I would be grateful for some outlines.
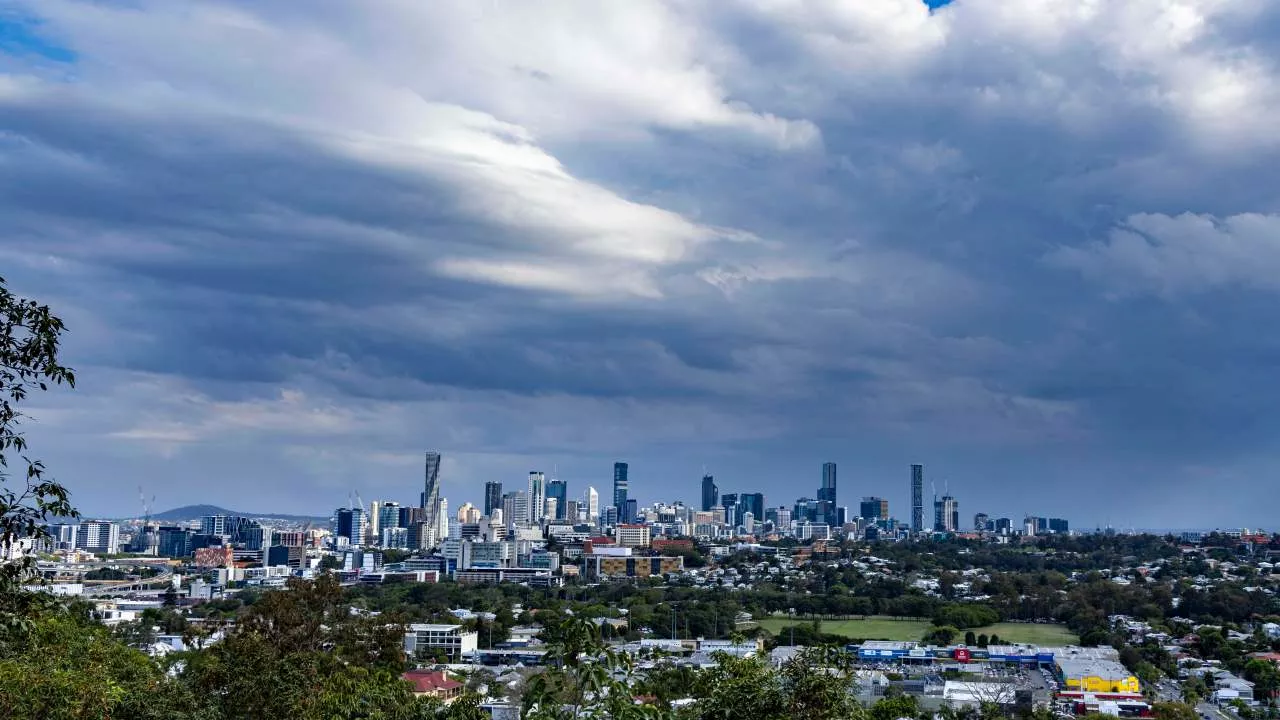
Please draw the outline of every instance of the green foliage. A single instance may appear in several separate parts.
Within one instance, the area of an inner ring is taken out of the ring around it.
[[[1255,684],[1254,692],[1256,698],[1269,701],[1280,688],[1280,673],[1275,664],[1269,661],[1260,659],[1254,659],[1247,662],[1243,669],[1244,678]]]
[[[902,718],[914,718],[920,716],[920,709],[915,696],[899,695],[895,697],[887,697],[878,701],[870,707],[867,713],[868,720],[898,720]]]
[[[939,626],[926,633],[922,639],[926,643],[941,646],[950,645],[954,640],[960,631],[957,628],[949,626]]]
[[[856,701],[856,680],[850,655],[828,648],[816,648],[804,651],[783,665],[781,673],[788,702],[788,717],[798,720],[842,720],[862,717],[863,711]]]
[[[635,703],[631,689],[634,669],[629,656],[609,650],[599,638],[598,628],[589,619],[571,616],[545,628],[543,636],[548,645],[548,656],[556,659],[559,663],[531,679],[522,699],[522,717],[528,720],[576,720],[580,718],[609,718],[619,720],[652,720],[671,717],[670,711],[656,705]]]
[[[79,516],[71,505],[66,488],[46,477],[43,463],[27,456],[27,441],[19,427],[25,415],[18,407],[31,392],[48,390],[49,384],[74,386],[74,372],[58,363],[57,351],[64,324],[48,307],[14,295],[0,277],[0,547],[10,546],[24,539],[43,540],[49,537],[44,525],[50,518],[68,518]],[[42,597],[22,592],[21,586],[33,576],[35,557],[27,556],[15,561],[0,563],[0,632],[20,631],[29,628],[31,617]],[[16,481],[10,472],[13,453],[22,460]]]
[[[932,623],[938,626],[949,626],[962,629],[983,627],[994,624],[1000,621],[1000,614],[987,605],[971,604],[952,604],[941,607],[933,614]]]
[[[194,720],[216,717],[203,699],[178,682],[168,677],[153,660],[117,641],[101,626],[67,613],[47,613],[32,619],[29,632],[18,642],[0,642],[0,716],[16,720],[66,718],[119,718]]]
[[[1157,720],[1200,720],[1199,715],[1194,706],[1185,703],[1177,702],[1157,702],[1152,704],[1152,716]]]
[[[758,720],[783,720],[788,717],[788,700],[780,675],[759,658],[737,658],[721,655],[717,666],[705,671],[697,689],[700,698],[695,707],[695,717],[699,720],[737,720],[741,718],[754,718]]]

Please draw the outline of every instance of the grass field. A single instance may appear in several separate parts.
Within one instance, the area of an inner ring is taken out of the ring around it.
[[[927,620],[901,620],[884,617],[869,617],[864,619],[840,620],[825,620],[821,622],[821,631],[854,639],[905,640],[918,641],[933,627]],[[1051,646],[1058,646],[1077,643],[1078,638],[1064,626],[1051,624],[999,623],[988,627],[974,629],[975,634],[996,634],[1004,642]],[[759,625],[775,634],[787,626],[808,622],[808,620],[774,616],[760,620]]]

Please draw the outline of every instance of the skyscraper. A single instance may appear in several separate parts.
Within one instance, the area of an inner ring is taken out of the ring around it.
[[[741,509],[739,520],[747,513],[751,513],[754,518],[759,522],[763,519],[765,511],[765,498],[763,493],[742,493],[739,499],[739,506]]]
[[[739,495],[736,493],[726,493],[721,496],[720,502],[724,509],[725,517],[725,524],[731,527],[736,527],[739,521]]]
[[[104,554],[114,554],[119,552],[119,525],[114,522],[89,520],[81,523],[77,528],[76,539],[76,548]]]
[[[401,508],[398,502],[387,501],[379,504],[377,525],[378,529],[378,537],[381,537],[381,531],[390,528],[400,527],[400,514]]]
[[[940,532],[957,532],[959,528],[959,519],[958,502],[953,496],[945,495],[939,499],[935,499],[935,519],[934,530]]]
[[[567,482],[557,479],[553,479],[548,482],[546,494],[548,500],[555,499],[555,516],[551,519],[558,520],[565,520],[567,517],[568,500],[567,493]]]
[[[501,482],[493,481],[488,481],[485,485],[484,515],[488,517],[492,517],[493,509],[502,509],[502,491],[503,487]]]
[[[920,532],[924,530],[923,491],[923,464],[911,464],[911,496],[912,504],[911,527],[914,532]]]
[[[503,517],[507,526],[512,527],[525,524],[529,516],[529,505],[528,494],[524,491],[515,491],[504,494],[503,499]]]
[[[701,511],[708,511],[715,507],[719,501],[719,492],[712,475],[708,474],[703,476],[702,481],[702,496]]]
[[[439,452],[429,451],[425,453],[425,478],[424,491],[421,498],[422,507],[425,512],[424,521],[436,528],[439,524],[439,470],[441,459]]]
[[[835,516],[837,504],[837,465],[833,462],[825,462],[822,467],[822,483],[818,491],[817,500],[824,504],[823,517],[819,520],[831,526],[837,525]]]
[[[862,499],[860,507],[860,516],[864,519],[868,519],[885,520],[889,518],[888,501],[882,498],[870,496]]]
[[[597,520],[600,514],[599,499],[599,493],[595,488],[589,486],[585,494],[585,501],[587,506],[588,522],[593,523]]]
[[[532,524],[538,524],[544,515],[546,503],[546,486],[544,473],[537,471],[530,471],[528,478],[528,493],[529,503],[527,520]]]
[[[627,505],[629,484],[628,479],[628,464],[624,462],[615,462],[614,467],[613,490],[613,506],[617,508],[620,522],[630,522],[631,518],[625,516]]]
[[[354,508],[340,508],[335,511],[333,518],[333,532],[335,536],[348,538],[350,546],[359,546],[363,544],[368,533],[368,519],[362,506]]]

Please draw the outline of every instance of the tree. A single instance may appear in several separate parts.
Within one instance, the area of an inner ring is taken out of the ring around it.
[[[1194,706],[1186,703],[1172,702],[1157,702],[1152,705],[1152,716],[1157,720],[1200,720],[1199,715]]]
[[[285,590],[266,592],[244,611],[234,630],[221,641],[188,656],[181,678],[198,696],[213,698],[220,716],[229,720],[268,717],[311,718],[375,718],[415,720],[432,717],[430,703],[414,699],[408,685],[399,676],[406,666],[402,646],[404,627],[391,613],[374,616],[353,610],[334,575],[326,574],[311,582],[290,577]]]
[[[788,700],[788,717],[798,720],[849,720],[862,717],[863,711],[856,701],[857,684],[851,657],[847,654],[830,648],[810,648],[801,652],[783,665],[781,672],[784,687]]]
[[[976,643],[978,647],[988,647],[990,640],[986,633],[981,633],[977,636]]]
[[[949,626],[940,626],[934,628],[925,634],[923,638],[923,642],[934,645],[943,646],[950,645],[954,640],[959,631],[957,628]]]
[[[1270,703],[1280,686],[1280,672],[1272,662],[1256,658],[1247,663],[1243,670],[1244,678],[1255,684],[1255,697]]]
[[[975,634],[972,630],[967,630],[964,635],[964,643],[968,646],[978,646],[977,638]]]
[[[669,716],[669,712],[654,705],[642,705],[635,702],[630,689],[634,667],[629,656],[609,650],[599,639],[596,626],[590,619],[579,616],[570,616],[544,628],[543,637],[548,644],[547,655],[553,666],[530,680],[521,702],[522,710],[521,717],[530,720],[578,720],[582,718],[609,718],[619,720],[657,719]]]
[[[212,720],[213,716],[203,697],[192,693],[179,682],[169,677],[150,658],[114,639],[106,629],[86,617],[67,613],[42,613],[33,620],[22,642],[0,643],[0,717],[27,720],[50,718],[136,718],[140,720]]]
[[[916,697],[907,695],[901,695],[894,697],[887,697],[876,702],[868,711],[868,720],[900,720],[904,718],[914,718],[920,715],[920,710]]]
[[[43,463],[27,455],[27,440],[18,427],[26,416],[17,408],[32,391],[46,391],[50,384],[74,386],[74,371],[59,364],[57,351],[65,325],[47,306],[13,295],[0,277],[0,547],[11,547],[25,539],[37,544],[49,537],[44,525],[49,519],[78,517],[65,487],[46,477]],[[10,629],[29,626],[29,614],[36,598],[20,589],[33,573],[36,561],[33,556],[25,554],[13,562],[0,562],[0,624]],[[10,474],[12,453],[22,459],[17,481]]]
[[[781,676],[760,659],[755,657],[737,658],[721,654],[715,667],[704,672],[695,691],[700,698],[695,707],[695,717],[699,720],[737,720],[741,718],[754,718],[758,720],[783,720],[789,717],[788,698],[781,681]]]

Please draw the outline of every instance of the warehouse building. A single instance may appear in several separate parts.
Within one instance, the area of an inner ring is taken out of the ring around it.
[[[1105,694],[1137,695],[1141,693],[1139,681],[1130,671],[1117,661],[1084,657],[1057,657],[1055,661],[1056,669],[1065,691]]]

